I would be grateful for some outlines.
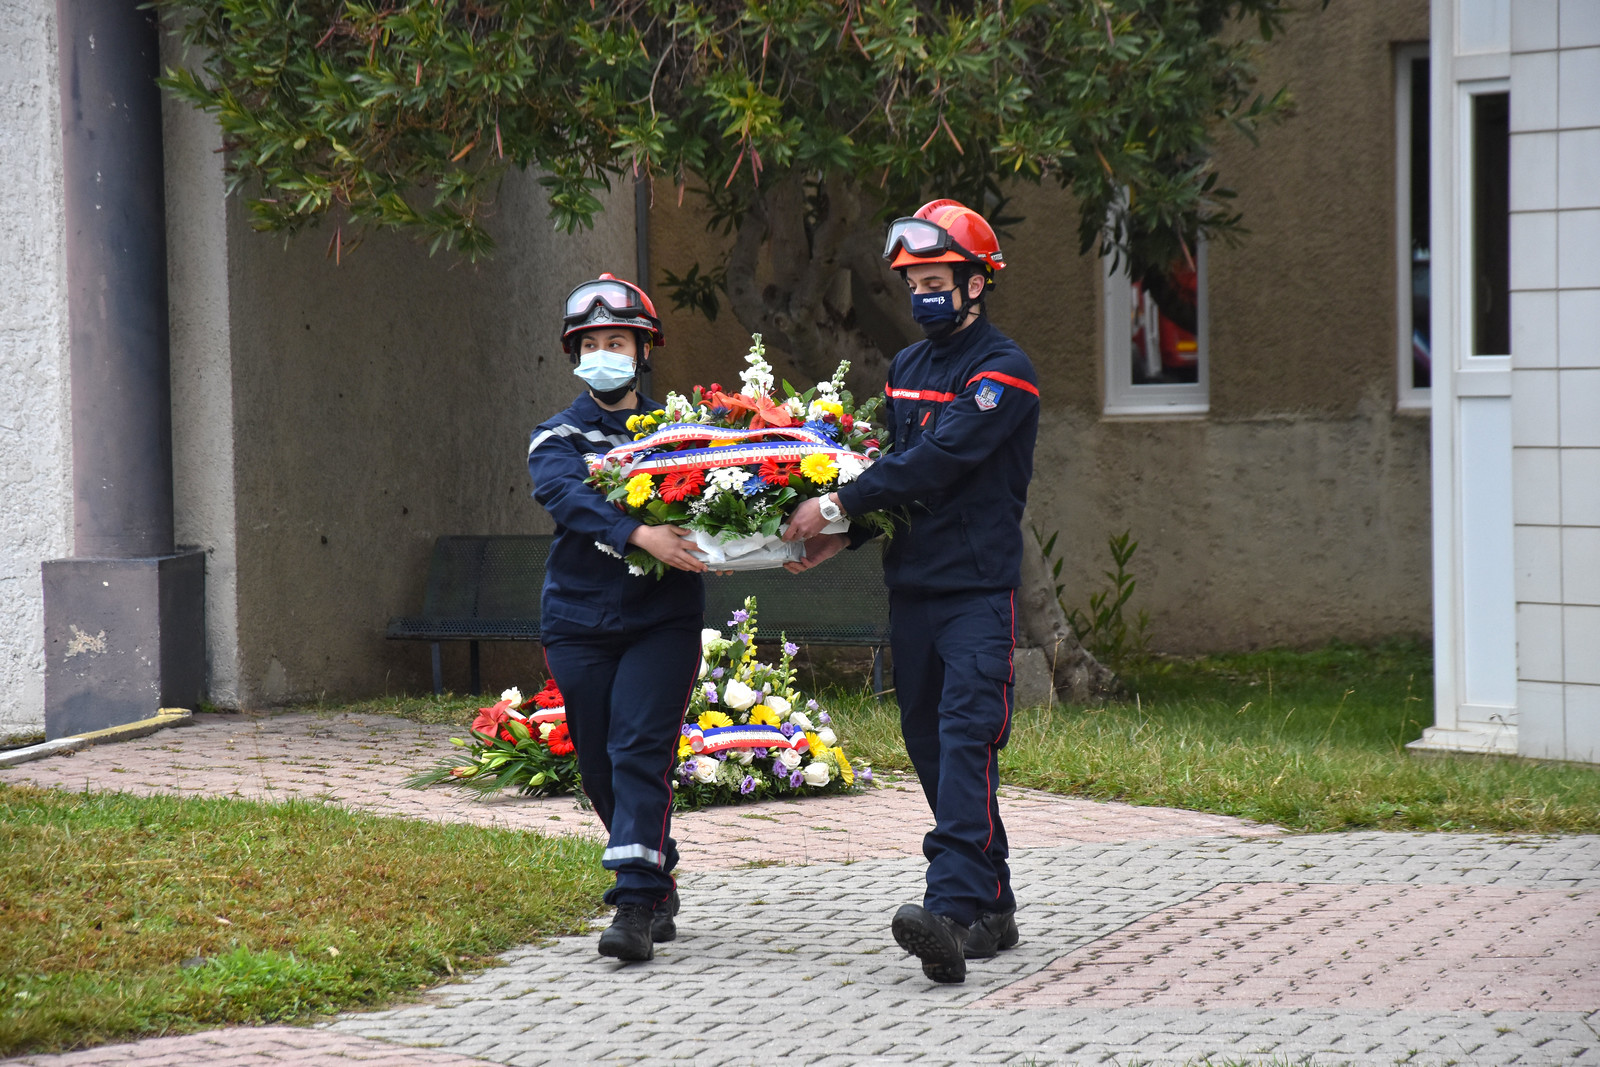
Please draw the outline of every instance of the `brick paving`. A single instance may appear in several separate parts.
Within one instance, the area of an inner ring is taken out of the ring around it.
[[[496,966],[386,1011],[347,1015],[312,1029],[234,1029],[20,1061],[33,1067],[102,1064],[259,1067],[270,1063],[575,1064],[1083,1064],[1600,1064],[1600,838],[1377,833],[1290,836],[1230,819],[1004,790],[1024,941],[996,960],[974,962],[965,986],[933,986],[893,943],[886,920],[898,903],[921,896],[919,837],[929,820],[914,782],[863,797],[720,809],[679,819],[685,852],[680,937],[647,965],[621,965],[595,955],[592,934],[515,949]],[[470,802],[449,790],[405,791],[395,783],[437,756],[449,731],[373,717],[211,717],[197,727],[0,772],[0,779],[66,787],[269,797],[312,796],[377,812],[551,831],[592,827],[567,801]]]

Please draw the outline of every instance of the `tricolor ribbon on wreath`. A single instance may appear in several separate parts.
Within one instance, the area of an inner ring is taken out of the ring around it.
[[[686,735],[691,749],[697,753],[709,755],[731,749],[790,749],[800,752],[808,751],[809,742],[803,732],[797,730],[792,737],[785,736],[778,728],[753,724],[741,724],[702,730],[699,726],[689,725]]]
[[[590,459],[592,469],[613,462],[627,473],[661,475],[756,464],[770,460],[781,462],[797,462],[809,455],[823,454],[838,463],[842,461],[866,466],[871,459],[842,447],[822,432],[805,427],[771,427],[749,430],[708,427],[695,423],[672,423],[637,441],[615,447],[602,456]],[[671,446],[700,441],[709,442],[708,447],[661,451]]]

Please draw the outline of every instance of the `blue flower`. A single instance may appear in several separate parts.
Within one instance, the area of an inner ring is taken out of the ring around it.
[[[805,422],[804,428],[816,432],[837,443],[840,426],[816,420]]]

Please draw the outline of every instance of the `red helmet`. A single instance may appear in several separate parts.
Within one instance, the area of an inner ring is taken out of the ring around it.
[[[651,299],[638,286],[607,273],[601,273],[597,279],[580,284],[567,296],[564,308],[562,343],[564,352],[572,352],[576,343],[575,335],[585,330],[609,326],[623,326],[643,332],[649,344],[658,347],[665,344],[660,322]]]
[[[941,199],[927,203],[911,217],[898,219],[891,224],[883,255],[894,270],[920,264],[973,262],[991,271],[1003,269],[1005,265],[994,230],[980,214],[955,200]]]

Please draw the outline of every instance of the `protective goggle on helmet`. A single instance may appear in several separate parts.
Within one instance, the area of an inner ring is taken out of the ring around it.
[[[644,332],[651,346],[663,346],[664,340],[661,325],[652,301],[640,288],[609,273],[602,273],[598,278],[582,283],[572,290],[566,299],[564,307],[562,343],[565,351],[571,352],[575,343],[574,336],[582,331],[612,325],[627,327]]]
[[[936,200],[922,207],[914,216],[897,219],[890,225],[883,254],[894,270],[918,264],[970,262],[992,269],[1004,269],[1005,263],[992,227],[976,212],[954,200]]]

